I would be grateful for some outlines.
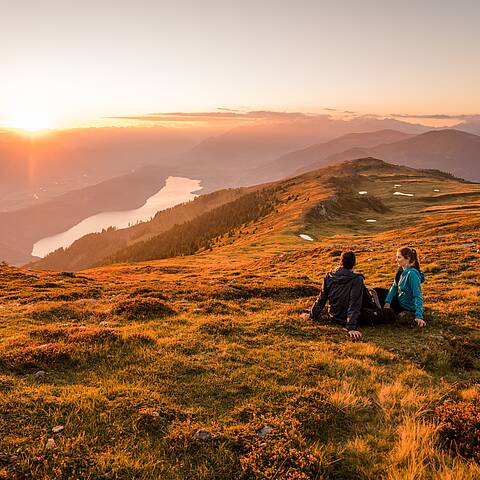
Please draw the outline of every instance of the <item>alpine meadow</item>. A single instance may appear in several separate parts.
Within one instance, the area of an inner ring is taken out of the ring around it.
[[[0,480],[480,480],[480,65],[473,45],[480,45],[480,3],[472,0],[422,2],[289,0],[236,1],[140,0],[136,2],[25,0],[1,5],[0,160]]]

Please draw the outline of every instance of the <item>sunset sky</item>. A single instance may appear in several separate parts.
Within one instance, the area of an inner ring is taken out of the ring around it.
[[[362,114],[480,114],[480,64],[478,50],[480,43],[480,2],[476,0],[410,0],[403,2],[384,0],[296,0],[205,0],[201,1],[127,0],[84,0],[80,2],[60,0],[3,0],[0,4],[0,126],[37,126],[62,127],[110,122],[107,117],[136,115],[157,112],[214,110],[219,107],[238,109],[268,109],[284,111],[329,112],[328,108],[353,111]]]

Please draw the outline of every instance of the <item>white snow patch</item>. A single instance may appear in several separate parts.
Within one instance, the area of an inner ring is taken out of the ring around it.
[[[439,189],[435,189],[432,191],[436,192],[440,192],[440,190]]]
[[[298,236],[305,240],[310,241],[314,241],[314,239],[310,236],[306,234],[301,234]]]
[[[365,195],[369,193],[366,191],[359,191],[358,193],[361,195]]]
[[[377,221],[378,220],[372,219],[367,219],[366,222],[371,223],[373,223]]]
[[[403,185],[399,184],[395,184],[394,187],[400,187]]]
[[[404,196],[413,197],[414,195],[414,194],[399,192],[400,191],[396,191],[392,194],[395,195],[400,196]]]

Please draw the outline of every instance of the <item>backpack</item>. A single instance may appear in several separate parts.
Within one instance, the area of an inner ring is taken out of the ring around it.
[[[395,321],[395,313],[390,309],[382,308],[377,293],[374,289],[366,289],[365,287],[361,314],[365,322],[371,325],[379,324],[392,323]]]

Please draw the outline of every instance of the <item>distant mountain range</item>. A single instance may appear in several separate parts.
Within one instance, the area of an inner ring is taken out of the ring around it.
[[[350,132],[360,132],[391,128],[411,133],[425,132],[426,127],[390,119],[380,119],[373,117],[358,117],[348,121],[334,119],[326,115],[292,120],[261,122],[235,127],[212,136],[207,128],[125,127],[81,128],[53,131],[47,134],[32,137],[8,130],[0,130],[0,212],[15,210],[45,201],[74,189],[78,189],[129,173],[133,170],[149,165],[178,167],[178,175],[202,175],[205,191],[212,191],[223,187],[240,185],[247,179],[241,178],[246,169],[255,168],[287,152],[325,141]]]
[[[194,175],[203,179],[206,191],[230,186],[241,186],[268,180],[282,178],[284,172],[272,177],[267,174],[272,171],[270,166],[279,156],[323,142],[329,142],[341,136],[354,133],[358,134],[357,141],[361,139],[363,133],[379,137],[377,143],[373,138],[364,145],[370,146],[403,138],[402,134],[417,134],[427,131],[428,127],[412,124],[391,119],[379,119],[375,117],[359,117],[348,120],[333,119],[329,116],[317,117],[289,122],[265,123],[235,127],[223,134],[206,139],[177,159],[177,165],[183,175]],[[341,150],[332,149],[332,153],[357,145],[353,138],[351,143],[345,140],[346,145]],[[381,134],[374,134],[380,130],[391,133],[385,133],[383,139]]]
[[[303,149],[297,150],[281,156],[270,162],[248,173],[251,178],[261,179],[265,181],[281,179],[298,171],[301,169],[306,171],[316,169],[322,164],[333,163],[328,159],[333,155],[343,152],[355,147],[373,147],[382,144],[390,143],[413,137],[416,135],[389,129],[362,133],[350,133],[336,138],[325,143],[315,144]]]
[[[480,135],[480,115],[473,115],[468,118],[457,125],[451,128],[453,128],[470,133],[477,135]]]
[[[480,181],[480,136],[453,129],[430,131],[419,135],[413,136],[391,143],[386,143],[369,148],[359,148],[359,146],[320,159],[316,158],[315,152],[310,156],[311,162],[307,163],[308,159],[302,151],[290,155],[291,164],[301,166],[295,170],[297,174],[316,169],[328,164],[340,161],[364,157],[371,157],[380,158],[388,162],[420,168],[432,168],[450,172],[459,177],[474,181]]]

